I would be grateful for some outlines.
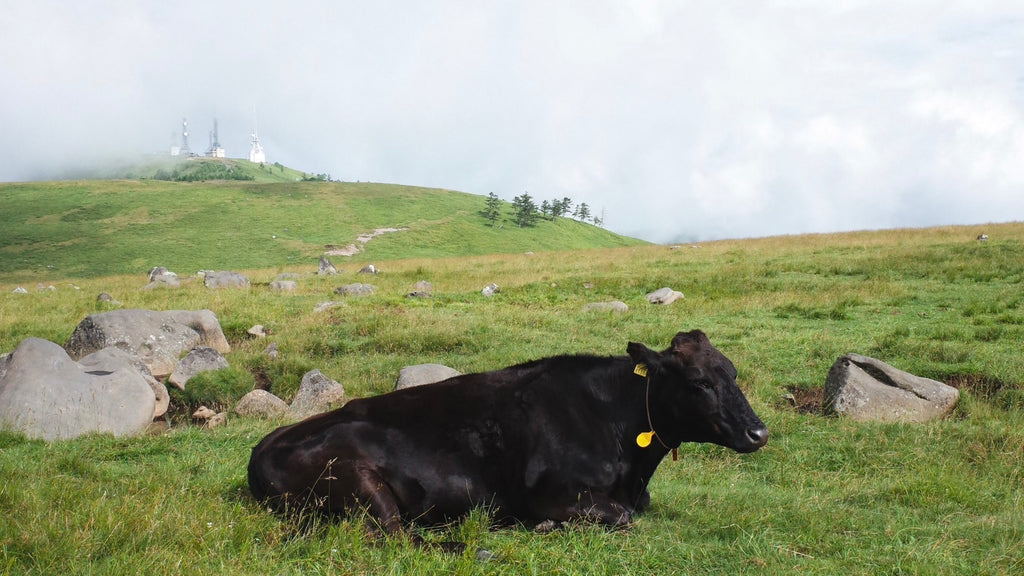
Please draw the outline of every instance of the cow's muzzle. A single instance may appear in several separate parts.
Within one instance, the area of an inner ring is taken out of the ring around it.
[[[745,438],[746,442],[744,446],[740,447],[737,451],[744,453],[754,452],[762,447],[768,442],[769,434],[768,428],[762,425],[758,427],[748,428],[745,432]]]

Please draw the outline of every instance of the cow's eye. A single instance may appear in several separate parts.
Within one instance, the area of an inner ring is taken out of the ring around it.
[[[710,390],[714,388],[714,383],[712,380],[705,378],[700,378],[693,381],[700,389]]]

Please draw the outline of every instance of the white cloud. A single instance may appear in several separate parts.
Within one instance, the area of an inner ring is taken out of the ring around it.
[[[433,3],[267,2],[23,2],[0,0],[0,123],[6,130],[0,141],[0,180],[26,179],[105,154],[163,151],[184,115],[191,121],[193,149],[203,149],[215,116],[229,155],[246,156],[255,105],[269,159],[342,178],[436,186],[510,198],[526,190],[540,200],[568,196],[606,213],[606,224],[616,231],[657,241],[1023,219],[1024,135],[1024,7],[1015,2],[722,2],[683,5],[669,1],[493,4],[452,0]]]

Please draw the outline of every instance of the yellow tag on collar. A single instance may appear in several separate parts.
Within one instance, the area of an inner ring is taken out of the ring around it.
[[[641,364],[636,365],[634,369],[634,374],[638,375],[642,377],[646,377],[648,373],[648,369],[646,364]]]
[[[648,447],[651,443],[652,439],[654,435],[654,431],[640,433],[636,438],[636,442],[639,447],[644,448]]]

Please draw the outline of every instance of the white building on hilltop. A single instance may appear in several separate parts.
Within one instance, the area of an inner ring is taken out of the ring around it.
[[[251,137],[252,146],[249,155],[249,161],[255,163],[263,164],[266,163],[266,158],[262,147],[259,141],[257,128],[256,128],[254,123],[254,130]]]

